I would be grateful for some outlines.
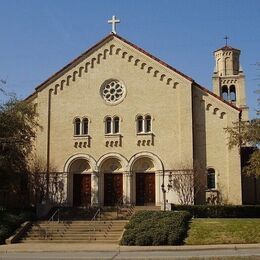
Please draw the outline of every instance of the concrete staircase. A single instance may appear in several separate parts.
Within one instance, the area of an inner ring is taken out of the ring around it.
[[[95,221],[77,221],[68,221],[60,222],[54,221],[50,223],[46,221],[40,221],[33,224],[24,237],[19,242],[26,243],[90,243],[119,243],[120,240],[123,233],[124,227],[128,221],[124,220]]]
[[[96,215],[95,220],[91,220],[97,210],[98,209],[76,209],[74,208],[62,209],[59,216],[62,221],[39,221],[32,224],[32,225],[20,240],[21,243],[114,243],[118,244],[122,236],[124,230],[124,226],[128,223],[128,221],[135,212],[146,210],[160,211],[160,207],[156,206],[122,206],[119,208],[103,208],[100,215]]]

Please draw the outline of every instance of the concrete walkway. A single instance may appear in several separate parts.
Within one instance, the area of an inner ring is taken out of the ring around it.
[[[115,244],[97,244],[91,243],[87,244],[69,243],[56,243],[58,244],[50,243],[44,243],[40,244],[36,243],[34,244],[24,243],[16,243],[18,244],[0,245],[0,253],[23,252],[112,252],[116,251],[125,252],[164,251],[190,251],[199,250],[226,249],[260,249],[260,244],[235,244],[213,245],[197,245],[191,246],[187,245],[179,246],[122,246]]]

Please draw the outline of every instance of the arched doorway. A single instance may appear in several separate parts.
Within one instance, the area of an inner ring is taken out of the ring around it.
[[[136,205],[155,205],[155,170],[153,162],[150,158],[146,157],[143,157],[138,159],[133,163],[132,170],[135,175],[135,191]]]
[[[74,160],[69,167],[70,183],[72,190],[72,198],[73,206],[78,207],[85,207],[91,205],[91,173],[92,171],[88,161],[87,160],[83,158],[79,158]]]
[[[117,158],[107,158],[102,164],[100,168],[100,171],[103,176],[103,198],[104,206],[115,206],[119,201],[123,199],[123,178],[122,165],[119,159]]]

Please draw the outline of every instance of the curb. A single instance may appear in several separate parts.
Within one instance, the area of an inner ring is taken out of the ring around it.
[[[26,244],[18,244],[0,245],[0,255],[4,253],[25,252],[119,252],[136,252],[159,251],[197,251],[218,250],[229,249],[233,250],[250,249],[260,249],[260,244],[231,244],[211,245],[181,246],[120,246],[116,244],[61,244],[63,243],[55,244],[46,243],[44,244]]]

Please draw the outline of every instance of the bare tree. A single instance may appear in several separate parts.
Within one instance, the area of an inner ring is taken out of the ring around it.
[[[182,205],[190,205],[194,204],[197,194],[203,190],[205,190],[205,169],[202,168],[199,163],[194,163],[193,169],[189,168],[189,164],[184,164],[178,169],[173,171],[169,177],[169,182],[168,189],[170,186],[170,189],[174,190],[178,196],[179,203]]]
[[[43,158],[35,157],[31,162],[30,168],[30,172],[28,177],[29,185],[31,200],[33,204],[37,204],[47,200],[47,183],[46,174],[47,170],[46,166],[46,162]],[[50,164],[50,169],[49,190],[49,196],[51,201],[58,204],[64,201],[64,172],[57,172],[56,167]]]

